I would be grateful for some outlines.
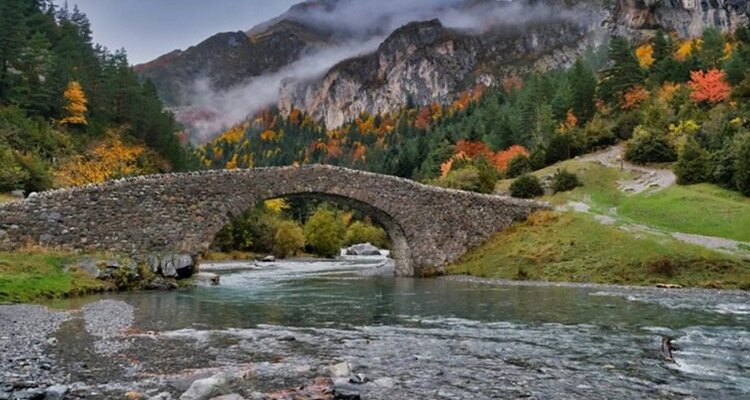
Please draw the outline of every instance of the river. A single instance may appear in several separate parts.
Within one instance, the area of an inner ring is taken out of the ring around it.
[[[245,263],[223,264],[221,285],[165,292],[135,293],[91,297],[54,303],[56,308],[77,309],[108,300],[130,304],[133,316],[126,322],[128,334],[105,334],[89,328],[87,318],[72,318],[62,324],[56,335],[59,341],[54,354],[71,380],[104,387],[158,391],[167,385],[175,395],[186,388],[185,372],[245,365],[254,372],[245,385],[246,393],[261,393],[302,385],[329,373],[329,367],[345,361],[371,382],[346,386],[366,399],[480,399],[503,398],[571,399],[691,398],[750,399],[750,296],[744,293],[694,290],[672,291],[601,286],[537,285],[480,282],[470,279],[400,279],[372,274],[384,260],[359,258],[339,261],[278,262],[264,268],[248,270]],[[675,363],[663,361],[659,352],[662,334],[672,337],[679,350],[674,352]]]

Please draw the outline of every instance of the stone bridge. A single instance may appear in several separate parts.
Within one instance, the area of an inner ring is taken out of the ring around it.
[[[150,254],[176,252],[198,255],[208,249],[218,231],[233,218],[261,201],[280,197],[303,196],[342,203],[367,214],[384,226],[392,243],[392,256],[396,262],[396,274],[400,276],[418,276],[438,271],[492,235],[527,217],[530,213],[546,206],[536,202],[427,186],[407,179],[330,166],[309,165],[304,166],[157,175],[125,179],[77,188],[56,190],[31,195],[27,200],[0,205],[0,250],[14,250],[30,244],[87,251],[113,251],[143,258]]]

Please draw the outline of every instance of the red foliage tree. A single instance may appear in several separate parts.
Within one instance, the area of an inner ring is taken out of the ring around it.
[[[728,98],[731,93],[731,87],[726,79],[726,75],[723,71],[716,69],[712,69],[708,71],[691,71],[691,80],[688,84],[691,90],[691,99],[697,103],[705,102],[715,104],[723,101]]]

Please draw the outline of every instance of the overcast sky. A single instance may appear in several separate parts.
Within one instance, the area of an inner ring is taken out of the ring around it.
[[[201,41],[218,32],[237,31],[245,31],[257,24],[279,15],[301,0],[67,0],[70,8],[77,4],[88,17],[92,25],[94,40],[112,50],[123,48],[127,50],[129,61],[133,64],[149,61],[161,55],[176,49],[184,49]],[[56,4],[62,4],[64,0],[56,0]]]

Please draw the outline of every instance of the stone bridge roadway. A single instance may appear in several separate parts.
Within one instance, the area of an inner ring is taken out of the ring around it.
[[[323,165],[302,166],[156,175],[119,180],[79,188],[55,190],[32,195],[27,200],[0,205],[0,250],[13,250],[31,244],[58,248],[122,252],[142,259],[151,254],[177,252],[197,255],[207,250],[219,230],[233,218],[261,201],[281,197],[302,196],[342,203],[367,214],[384,226],[392,243],[397,276],[418,276],[438,271],[493,235],[545,206],[536,202],[427,186],[407,179]]]

